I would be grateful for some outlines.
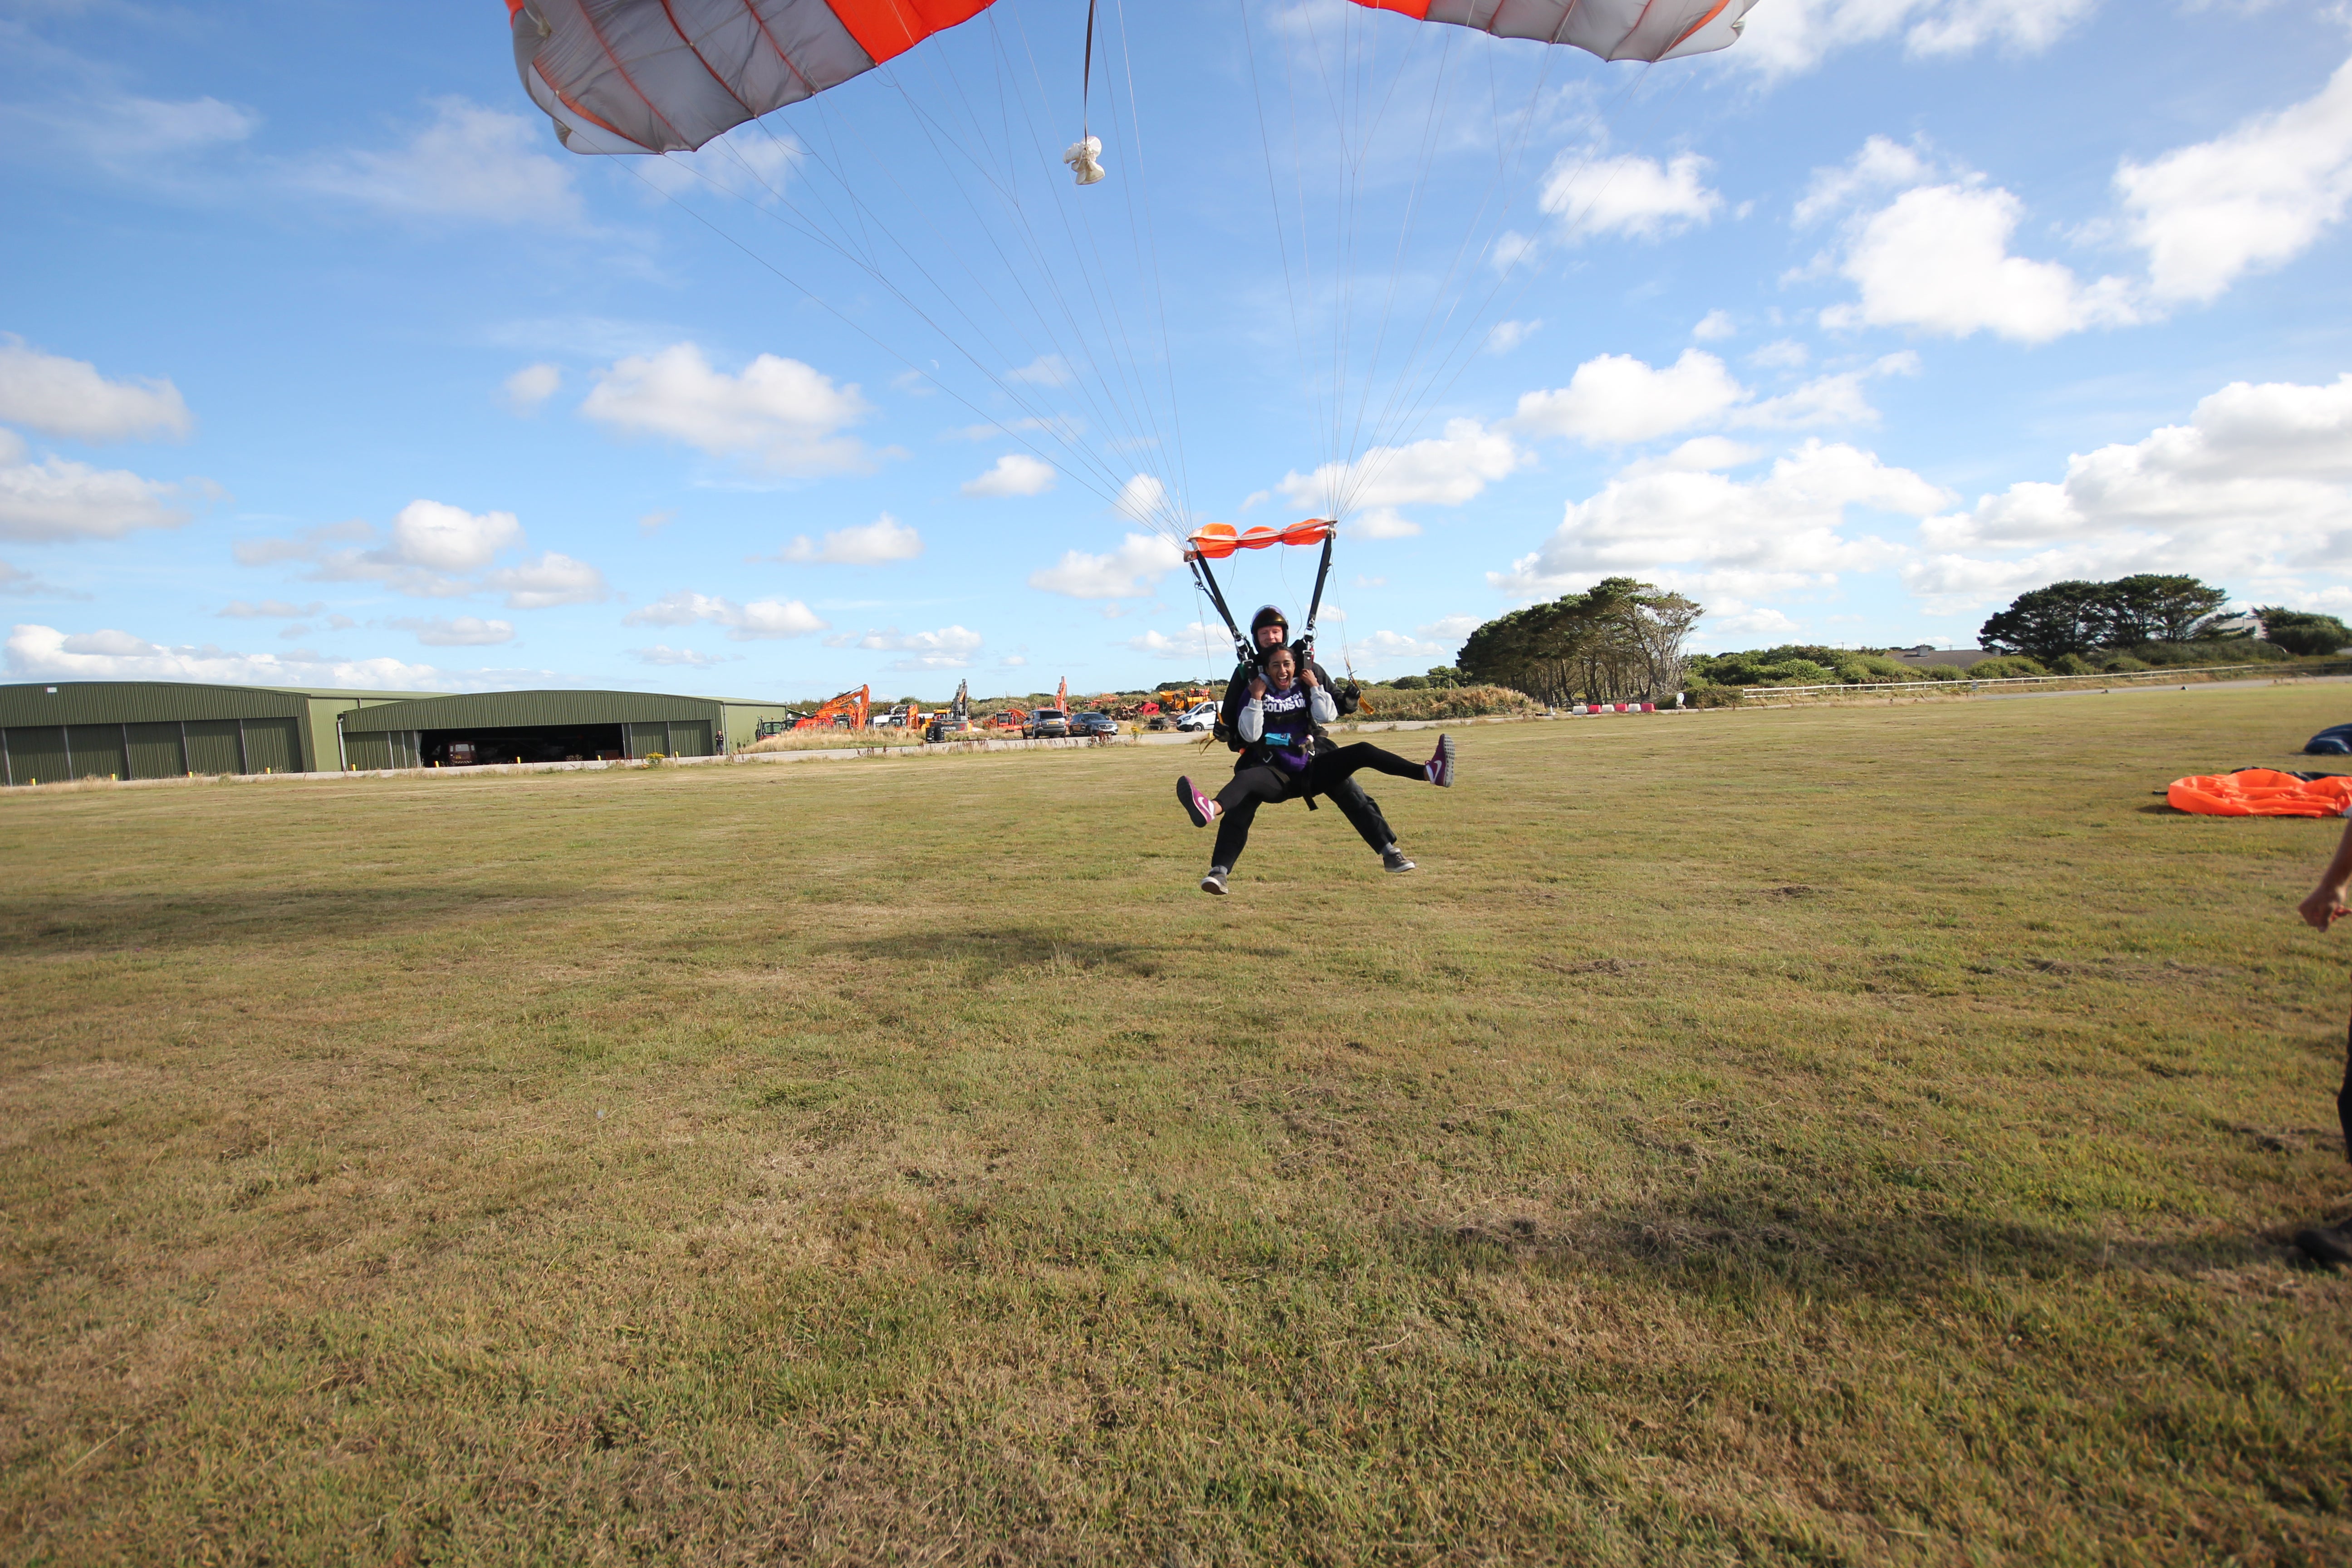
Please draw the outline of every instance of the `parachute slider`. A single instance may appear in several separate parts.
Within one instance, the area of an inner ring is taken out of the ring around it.
[[[1106,172],[1099,161],[1101,140],[1089,134],[1066,151],[1062,160],[1073,169],[1076,184],[1082,186],[1098,183],[1106,177]]]
[[[1329,520],[1307,519],[1281,529],[1262,525],[1242,531],[1228,523],[1209,523],[1188,537],[1183,558],[1188,562],[1227,559],[1242,549],[1256,550],[1276,545],[1310,545],[1323,542],[1336,534],[1337,522]]]

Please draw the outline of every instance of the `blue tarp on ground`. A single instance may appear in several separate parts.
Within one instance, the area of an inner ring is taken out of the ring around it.
[[[2331,755],[2352,754],[2352,722],[2326,729],[2313,736],[2303,749],[2304,754],[2323,754]]]

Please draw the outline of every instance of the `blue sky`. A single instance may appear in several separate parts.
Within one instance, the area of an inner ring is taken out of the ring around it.
[[[805,698],[866,682],[893,694],[1131,686],[1222,668],[1166,533],[1207,521],[1286,522],[1347,500],[1324,642],[1369,676],[1444,663],[1478,620],[1621,573],[1680,588],[1708,606],[1700,645],[1959,643],[2014,593],[2061,577],[2186,570],[2252,601],[2352,613],[2352,18],[2340,4],[2078,0],[1760,0],[1733,50],[1643,69],[1316,1],[1108,5],[1087,115],[1110,178],[1078,190],[1058,159],[1079,129],[1079,4],[1020,0],[700,153],[657,161],[571,154],[520,90],[498,3],[0,4],[0,605],[6,679],[142,678],[428,689],[583,684]],[[1306,552],[1263,551],[1232,564],[1235,608],[1306,598]]]

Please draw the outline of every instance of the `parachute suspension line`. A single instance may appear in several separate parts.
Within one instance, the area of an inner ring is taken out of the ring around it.
[[[800,219],[799,232],[826,246],[866,272],[961,353],[1018,405],[1023,402],[1003,381],[986,369],[963,343],[908,296],[905,291],[883,274],[877,262],[863,258],[840,240],[814,226],[808,215],[741,158],[740,153],[723,141],[717,144],[735,159],[740,167]],[[883,224],[856,195],[855,186],[848,182],[840,169],[825,165],[818,161],[840,184],[863,218],[869,218],[883,230],[884,235],[908,260],[918,273],[937,290],[952,302],[952,298],[913,255],[912,250]],[[957,307],[957,310],[992,352],[1002,353],[984,328],[971,319],[969,313]],[[716,188],[721,189],[692,164],[681,164]],[[1000,315],[1009,320],[1011,315],[991,295],[990,303],[996,306]],[[976,286],[984,295],[988,292],[985,283],[976,282]],[[976,274],[977,269],[967,267],[964,270]],[[871,237],[867,236],[867,245],[870,250]],[[821,112],[827,107],[820,104]],[[860,229],[867,226],[861,221]]]
[[[785,272],[749,246],[635,169],[632,160],[623,164],[652,192],[667,200],[825,311],[885,353],[921,376],[927,374],[919,365],[839,310],[825,299]],[[950,386],[940,384],[948,395],[984,421],[992,418],[984,410]],[[909,300],[908,307],[952,346],[961,346]],[[1008,432],[1014,439],[1044,461],[1044,454],[1017,433]],[[986,368],[974,362],[975,367],[987,375]]]
[[[1093,253],[1094,266],[1078,268],[1097,321],[1102,323],[1106,342],[1115,337],[1120,352],[1116,365],[1149,429],[1148,437],[1140,432],[1130,433],[1129,441],[1135,447],[1166,451],[1168,446],[1160,427],[1159,407],[1138,366],[1139,360],[1126,312],[1114,304],[1107,310],[1100,280],[1113,273],[1104,255],[1100,237],[1091,224],[1087,224],[1085,246]],[[1147,252],[1135,233],[1133,182],[1122,182],[1127,189],[1130,237],[1136,268],[1148,272],[1156,289],[1159,277],[1156,254]],[[1131,511],[1127,514],[1180,545],[1185,527],[1179,515],[1156,521],[1154,516],[1137,516]],[[1032,77],[1037,81],[1041,100],[1045,92],[1034,53],[1016,12],[1013,26],[1019,30]],[[1056,207],[1075,253],[1081,242],[1067,206],[1057,202]],[[1154,474],[1164,497],[1171,489],[1164,477]],[[1140,154],[1139,131],[1138,179],[1141,180],[1145,172]],[[1174,419],[1173,391],[1171,381],[1170,418]],[[1000,37],[994,31],[994,12],[990,13],[992,36]]]
[[[1363,423],[1372,403],[1406,252],[1433,163],[1439,109],[1459,29],[1444,29],[1435,86],[1430,96],[1421,138],[1420,155],[1399,229],[1370,361],[1368,364],[1350,431],[1343,472],[1352,476],[1365,444]],[[1349,493],[1342,499],[1350,506],[1361,485],[1349,481]],[[1410,372],[1411,356],[1397,374],[1400,378]],[[1380,430],[1374,426],[1375,445]]]
[[[1257,68],[1248,0],[1236,0],[1236,9],[1240,16],[1269,191],[1269,210],[1274,216],[1278,254],[1281,261],[1297,357],[1303,368],[1307,358],[1300,323],[1298,296],[1291,268],[1287,232],[1274,163],[1271,136],[1267,128],[1263,91]]]
[[[964,203],[989,240],[989,247],[1013,279],[1014,287],[1034,315],[1050,345],[1063,360],[1082,359],[1094,376],[1076,378],[1080,393],[1103,422],[1135,440],[1142,435],[1132,409],[1121,404],[1112,382],[1104,375],[1091,342],[1070,311],[1069,302],[1062,289],[1046,290],[1074,337],[1066,342],[1023,279],[1024,268],[1015,265],[993,234],[984,214],[975,205],[971,191],[957,181]],[[1033,268],[1047,275],[1068,272],[1047,258],[1014,187],[999,185],[962,143],[967,140],[939,125],[925,108],[892,75],[891,82],[944,163],[951,151],[961,153],[1002,199],[1018,224]],[[928,54],[933,69],[945,69],[959,99],[969,108],[970,97],[943,51]],[[925,220],[942,245],[952,249],[952,243],[927,216]],[[1075,441],[1056,429],[1055,438],[1074,447]],[[974,131],[985,135],[974,116]]]
[[[1115,271],[1104,256],[1100,235],[1087,223],[1084,246],[1093,253],[1094,266],[1078,268],[1107,340],[1115,339],[1121,353],[1117,358],[1117,370],[1150,432],[1129,434],[1131,446],[1177,453],[1181,467],[1171,475],[1150,474],[1162,493],[1145,515],[1128,510],[1125,514],[1181,545],[1187,525],[1188,506],[1181,463],[1182,451],[1171,370],[1166,387],[1170,402],[1167,416],[1177,436],[1172,445],[1161,425],[1161,411],[1140,364],[1128,315],[1114,305],[1107,310],[1100,280]],[[1136,184],[1148,183],[1138,123],[1133,133],[1137,143],[1137,180],[1124,183],[1134,269],[1144,273],[1151,282],[1154,298],[1159,299],[1160,273],[1157,255],[1135,225]],[[1037,81],[1041,99],[1046,95],[1034,50],[1016,13],[1013,25],[1021,37],[1032,77]],[[1070,208],[1057,202],[1056,206],[1075,252],[1082,244],[1071,224]],[[1162,306],[1161,320],[1163,352],[1171,362]],[[1132,124],[1136,111],[1130,75],[1129,116]],[[991,12],[992,37],[1002,37],[994,32],[994,12]],[[1178,498],[1174,507],[1165,504],[1171,494]],[[1171,476],[1178,481],[1172,487],[1167,482]],[[1122,42],[1126,27],[1121,15]],[[1143,204],[1149,211],[1148,195]]]
[[[1098,160],[1102,143],[1090,133],[1090,92],[1091,59],[1096,17],[1096,0],[1088,0],[1082,74],[1082,133],[1080,141],[1066,151],[1064,160],[1073,170],[1076,184],[1084,186],[1100,182],[1106,174]]]
[[[1190,530],[1192,514],[1189,487],[1189,460],[1182,432],[1180,401],[1174,382],[1172,336],[1169,328],[1162,278],[1149,197],[1144,144],[1140,130],[1139,100],[1134,87],[1129,36],[1124,14],[1124,0],[1114,0],[1119,24],[1121,63],[1128,89],[1126,103],[1136,164],[1133,186],[1145,186],[1140,203],[1131,189],[1127,197],[1131,241],[1135,239],[1137,205],[1142,208],[1140,252],[1147,260],[1151,298],[1160,330],[1163,380],[1168,395],[1171,433],[1173,438],[1176,489],[1179,503],[1178,531],[1180,536]]]
[[[1195,552],[1187,552],[1187,563],[1192,571],[1197,587],[1203,587],[1232,637],[1237,658],[1244,661],[1249,660],[1254,651],[1250,637],[1242,630],[1229,607],[1206,560]]]
[[[1465,374],[1476,353],[1475,330],[1505,289],[1517,282],[1509,300],[1514,306],[1533,286],[1538,272],[1533,267],[1522,268],[1517,258],[1498,269],[1496,279],[1452,344],[1442,355],[1417,394],[1405,416],[1405,426],[1417,423],[1427,405],[1444,396]],[[1652,66],[1645,62],[1641,71],[1608,102],[1588,117],[1585,124],[1604,123],[1647,83]],[[1573,233],[1605,193],[1604,186],[1563,225]],[[1580,167],[1588,166],[1599,150],[1588,143]],[[1509,211],[1513,199],[1507,198],[1498,220]],[[1533,132],[1531,120],[1527,136],[1522,137],[1522,149]]]
[[[1452,295],[1454,281],[1474,249],[1474,241],[1485,231],[1486,216],[1496,194],[1514,174],[1529,139],[1555,57],[1548,50],[1521,121],[1522,132],[1517,150],[1507,150],[1507,139],[1501,135],[1501,93],[1491,54],[1487,61],[1489,110],[1497,129],[1496,165],[1470,223],[1465,226],[1444,273],[1423,313],[1423,320],[1391,384],[1367,447],[1385,456],[1358,468],[1351,459],[1348,505],[1386,468],[1397,440],[1417,425],[1423,400],[1412,395],[1433,331],[1443,320],[1450,321],[1458,306],[1442,308]],[[1508,195],[1494,220],[1498,226],[1511,208]],[[1465,338],[1478,325],[1475,314],[1463,331]],[[1417,177],[1413,212],[1417,215],[1422,184]],[[1451,346],[1439,360],[1441,367],[1451,359]]]
[[[813,226],[807,215],[782,193],[778,192],[736,153],[738,163],[752,179],[761,184],[802,221],[797,225],[791,224],[771,211],[768,216],[835,252],[863,269],[951,348],[964,358],[1005,397],[1030,416],[1034,427],[1055,434],[1059,427],[984,363],[967,345],[911,298],[876,265],[867,263],[840,239]],[[671,193],[662,192],[670,200],[797,289],[853,327],[855,323],[814,291],[782,271],[734,237],[680,202]],[[1066,440],[1065,445],[1078,460],[1076,467],[1082,470],[1091,465],[1095,471],[1090,480],[1083,471],[1078,474],[1080,479],[1107,499],[1114,498],[1122,480],[1116,474],[1092,458],[1092,455]],[[854,187],[845,178],[841,170],[825,165],[820,158],[817,163],[841,184],[863,217],[870,217],[882,227],[885,236],[913,261],[911,251],[856,198]],[[903,354],[861,327],[856,327],[859,333],[919,374],[928,374]],[[951,395],[983,420],[1002,426],[1002,421],[950,387]],[[724,194],[724,189],[693,164],[680,163],[682,166]],[[1015,431],[1007,429],[1005,433],[1044,460],[1045,455]],[[919,262],[914,262],[915,269],[937,289],[940,286]],[[983,341],[987,341],[987,333],[976,322],[971,324]],[[991,342],[990,351],[1000,353]]]

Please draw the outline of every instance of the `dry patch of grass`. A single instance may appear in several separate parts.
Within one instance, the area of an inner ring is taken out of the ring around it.
[[[2334,827],[2169,816],[2149,793],[2178,774],[2268,761],[2334,716],[2331,692],[2279,692],[1718,715],[1472,731],[1454,792],[1374,783],[1423,872],[1385,878],[1335,812],[1268,811],[1226,901],[1192,890],[1207,847],[1163,798],[1179,757],[1129,749],[971,755],[924,768],[696,769],[0,796],[0,1528],[18,1562],[1835,1562],[2344,1561],[2352,1285],[2292,1266],[2284,1232],[2345,1202],[2343,1150],[2328,1122],[2346,991],[2341,961],[2288,918]]]

